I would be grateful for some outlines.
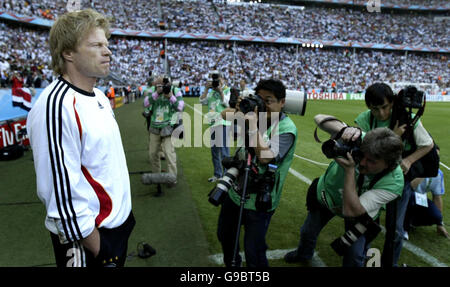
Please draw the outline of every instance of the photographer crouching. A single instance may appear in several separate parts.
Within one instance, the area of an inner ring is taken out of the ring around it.
[[[312,259],[318,236],[323,227],[336,215],[345,218],[345,234],[334,241],[331,245],[334,250],[343,257],[343,266],[363,267],[369,243],[375,238],[381,229],[376,222],[382,206],[402,195],[403,185],[403,173],[400,165],[403,146],[401,139],[392,131],[386,128],[378,128],[363,134],[359,128],[350,127],[333,117],[322,115],[315,115],[315,121],[319,127],[332,135],[331,139],[322,145],[323,152],[329,158],[334,158],[323,175],[319,178],[314,179],[308,190],[307,201],[308,216],[300,230],[300,241],[297,249],[286,254],[285,261],[289,263],[307,261]]]
[[[271,218],[279,203],[284,182],[293,158],[297,137],[297,128],[290,118],[281,111],[285,104],[286,88],[280,80],[269,79],[260,81],[255,90],[255,95],[240,101],[236,107],[238,113],[227,113],[227,120],[232,121],[238,117],[243,117],[248,124],[242,129],[243,133],[237,141],[248,142],[248,144],[238,149],[234,157],[225,159],[223,163],[228,172],[219,180],[217,186],[210,194],[209,201],[215,205],[222,204],[218,222],[217,236],[222,246],[225,266],[241,266],[242,259],[239,254],[239,236],[241,223],[244,227],[244,248],[247,267],[268,267],[266,253],[267,247],[265,238]]]
[[[411,182],[414,178],[421,177],[434,177],[438,175],[439,163],[439,157],[433,143],[433,139],[423,125],[420,119],[425,109],[425,94],[414,87],[410,86],[402,89],[396,96],[388,84],[382,83],[375,83],[367,88],[365,95],[365,101],[368,109],[357,116],[355,123],[364,131],[368,131],[374,128],[381,127],[388,127],[401,137],[404,145],[402,160],[400,164],[404,174],[404,186],[402,198],[396,202],[394,208],[387,207],[386,216],[387,239],[383,249],[383,261],[385,266],[398,266],[403,243],[405,214],[412,191]],[[391,221],[395,221],[395,232],[391,233],[392,228]],[[413,108],[418,109],[416,113],[411,112]]]

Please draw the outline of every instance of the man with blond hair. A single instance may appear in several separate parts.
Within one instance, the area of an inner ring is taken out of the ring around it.
[[[44,90],[28,115],[27,127],[33,152],[37,183],[37,194],[45,205],[47,212],[44,226],[50,231],[57,267],[94,266],[123,266],[126,258],[127,242],[135,223],[131,208],[130,185],[127,166],[119,129],[109,102],[104,93],[94,87],[98,78],[102,78],[108,75],[110,68],[111,52],[108,48],[109,22],[104,16],[89,9],[67,13],[59,17],[52,26],[49,40],[53,72],[60,76]]]

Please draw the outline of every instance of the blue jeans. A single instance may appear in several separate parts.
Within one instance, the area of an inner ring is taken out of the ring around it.
[[[227,126],[221,125],[210,128],[211,138],[211,150],[212,160],[214,168],[214,176],[218,178],[222,177],[225,171],[223,169],[222,165],[222,161],[224,157],[229,157],[228,137],[229,127]]]
[[[306,219],[300,230],[300,239],[297,251],[297,257],[301,260],[311,260],[313,256],[319,234],[323,228],[335,215],[327,209],[323,208],[318,208],[309,211]],[[343,257],[343,267],[363,267],[365,262],[366,257],[365,255],[368,248],[364,235],[362,235],[352,246],[348,248],[346,253]],[[351,225],[346,221],[345,228],[346,232]],[[339,235],[340,237],[343,233]]]
[[[268,261],[266,255],[267,246],[265,238],[270,222],[272,216],[274,212],[262,212],[251,210],[243,209],[242,224],[244,227],[244,249],[247,267],[268,267]],[[227,196],[222,205],[218,221],[218,227],[217,234],[218,238],[221,243],[224,256],[224,262],[227,267],[231,267],[234,251],[237,231],[237,227],[239,216],[240,206],[237,205]],[[236,266],[241,266],[242,259],[240,255],[236,254]],[[239,253],[239,247],[238,245],[237,253]]]
[[[398,266],[398,262],[403,244],[404,226],[405,216],[408,205],[412,192],[413,192],[411,187],[410,182],[405,182],[403,193],[401,199],[397,201],[397,206],[396,227],[394,240],[393,251],[393,267]]]
[[[441,224],[443,218],[441,211],[437,207],[433,201],[427,198],[428,207],[420,206],[415,203],[415,197],[414,192],[412,192],[406,213],[405,217],[404,228],[407,232],[411,226],[426,226],[437,225]]]

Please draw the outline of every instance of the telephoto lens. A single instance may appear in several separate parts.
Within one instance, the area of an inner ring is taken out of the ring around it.
[[[228,169],[224,176],[218,180],[218,184],[216,186],[209,194],[209,202],[214,205],[217,206],[223,202],[227,194],[229,189],[231,188],[233,183],[237,178],[239,171],[236,167],[230,167],[232,168]]]
[[[351,247],[363,234],[366,240],[366,244],[369,244],[378,234],[381,230],[381,227],[366,213],[356,219],[356,223],[348,229],[346,233],[332,242],[331,246],[338,255],[343,256],[349,247]]]

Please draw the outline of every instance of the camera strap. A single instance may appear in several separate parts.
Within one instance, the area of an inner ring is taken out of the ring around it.
[[[391,171],[387,168],[381,172],[375,175],[373,179],[370,182],[367,190],[371,190],[376,183],[387,174]],[[359,174],[357,181],[358,195],[361,195],[363,185],[365,176],[363,174]]]
[[[424,102],[422,107],[420,108],[419,109],[416,114],[411,123],[411,128],[413,128],[419,119],[423,114],[425,109],[426,103],[426,96],[424,96]],[[411,107],[410,109],[410,114],[411,112]]]

